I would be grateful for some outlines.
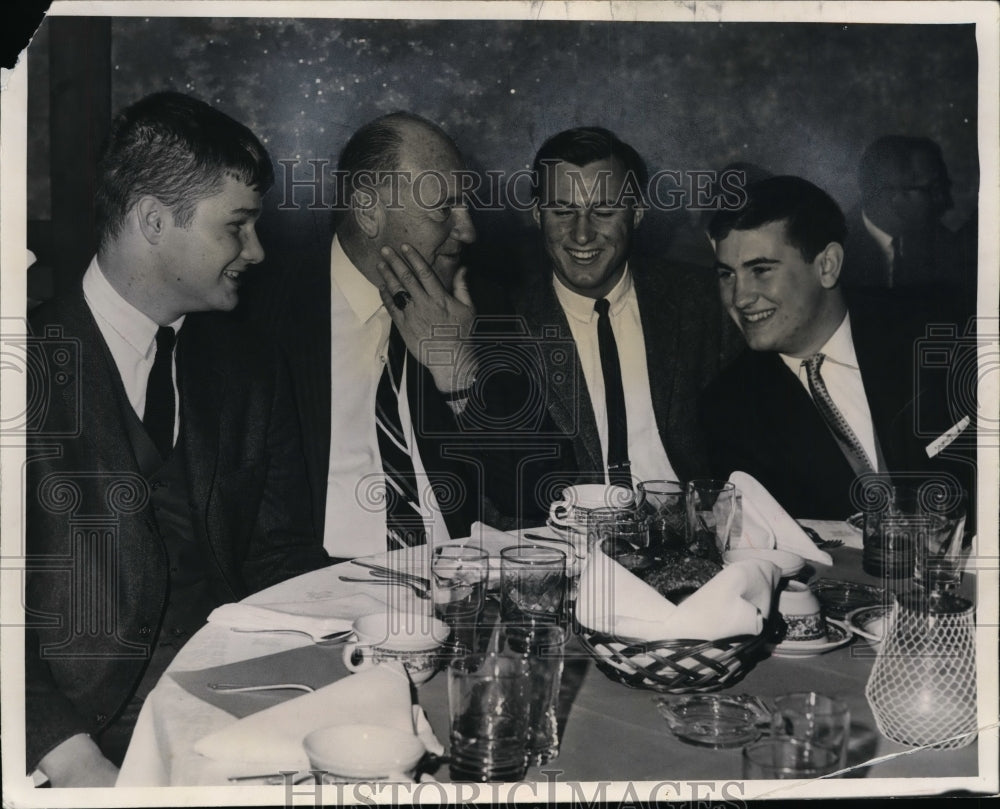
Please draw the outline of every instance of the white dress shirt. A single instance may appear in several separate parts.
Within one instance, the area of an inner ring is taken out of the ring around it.
[[[356,557],[385,551],[387,530],[384,501],[380,498],[385,486],[376,430],[375,403],[378,386],[385,366],[391,318],[383,306],[377,289],[349,260],[338,240],[334,237],[331,253],[331,437],[323,547],[333,556]],[[406,391],[406,364],[411,360],[407,354],[398,398],[402,428],[407,440],[421,497],[420,507],[430,542],[449,539],[447,527],[429,486],[416,444]]]
[[[652,403],[644,339],[637,298],[631,274],[626,266],[623,277],[608,294],[609,315],[617,346],[625,395],[628,436],[628,450],[633,483],[654,479],[677,479],[660,438]],[[608,432],[606,399],[597,333],[598,316],[594,309],[595,299],[583,296],[571,290],[553,275],[556,296],[566,315],[575,343],[592,404],[601,446],[607,483]]]
[[[891,288],[893,281],[895,254],[892,245],[892,236],[881,229],[871,221],[862,210],[862,217],[864,225],[866,229],[878,246],[884,258],[888,271],[888,277],[889,285]]]
[[[82,280],[83,295],[115,362],[129,402],[141,421],[144,415],[148,379],[155,357],[157,324],[127,301],[115,290],[102,271],[95,255]],[[176,375],[176,351],[175,347],[172,369],[175,407],[174,430],[174,443],[179,433],[179,398]],[[184,320],[184,315],[169,325],[177,334]]]
[[[826,356],[820,368],[820,375],[833,401],[859,440],[874,471],[879,471],[874,428],[861,374],[854,349],[849,314],[845,314],[842,323],[819,351]],[[797,377],[811,397],[803,358],[796,358],[781,354],[781,358]]]

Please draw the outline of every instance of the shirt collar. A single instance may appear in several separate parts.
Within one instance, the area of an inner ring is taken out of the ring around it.
[[[565,285],[557,275],[553,273],[553,284],[556,296],[567,315],[572,317],[584,323],[589,323],[596,315],[594,298],[581,295]],[[618,315],[627,303],[627,297],[633,288],[633,283],[627,263],[622,276],[616,285],[605,296],[609,302],[609,310],[612,315]]]
[[[876,242],[883,252],[891,256],[893,251],[892,248],[892,241],[893,237],[873,223],[867,215],[862,211],[862,217],[865,228]]]
[[[82,285],[85,298],[92,312],[103,320],[140,356],[148,357],[155,349],[158,324],[120,295],[108,280],[100,266],[95,255],[84,275]],[[176,332],[179,331],[185,319],[184,315],[168,325]]]
[[[336,235],[331,245],[331,279],[339,288],[360,323],[367,323],[383,306],[382,301],[377,287],[368,280],[353,264],[344,251]]]
[[[858,364],[854,347],[849,312],[844,317],[840,325],[817,353],[821,353],[825,355],[824,363],[832,363],[855,370],[859,370]],[[805,358],[798,358],[787,355],[781,354],[781,358],[792,371],[798,374]]]

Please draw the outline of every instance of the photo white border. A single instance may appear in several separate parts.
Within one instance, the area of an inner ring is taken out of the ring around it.
[[[245,17],[466,19],[654,22],[975,23],[979,58],[979,107],[978,111],[980,248],[979,315],[998,325],[1000,235],[995,224],[1000,221],[998,158],[1000,77],[1000,6],[991,2],[689,2],[523,2],[519,0],[412,2],[397,0],[290,2],[259,0],[146,2],[63,0],[52,4],[49,16]],[[31,790],[29,781],[19,775],[24,756],[23,609],[20,602],[23,446],[0,435],[0,647],[3,651],[2,672],[3,801],[9,806],[269,805],[284,804],[284,788],[209,787],[96,790]],[[999,490],[997,448],[980,436],[978,524],[980,528],[978,671],[980,692],[979,776],[949,779],[879,778],[832,780],[806,785],[758,782],[744,797],[894,796],[927,794],[950,788],[996,795],[998,782],[996,627],[998,623],[997,526],[996,494]],[[3,71],[0,125],[0,313],[4,335],[24,323],[26,226],[27,60],[23,58],[13,71]],[[983,414],[1000,413],[1000,370],[981,379],[979,401]],[[0,391],[0,414],[24,412],[24,389],[5,374]],[[534,794],[520,787],[510,799],[548,803],[549,792],[543,783]],[[629,782],[618,782],[604,793],[610,803],[629,797]],[[999,349],[996,344],[982,348],[982,360],[995,364]],[[574,796],[565,784],[554,791],[555,800],[568,801]],[[643,800],[654,782],[633,785],[633,794]],[[706,800],[705,788],[671,800]],[[302,792],[295,803],[314,804],[312,793]],[[423,793],[437,803],[437,790]],[[453,790],[463,785],[440,785]]]

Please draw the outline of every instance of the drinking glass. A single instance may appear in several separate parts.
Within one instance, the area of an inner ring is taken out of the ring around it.
[[[448,624],[451,631],[448,643],[453,650],[470,652],[476,650],[476,637],[478,628],[482,622],[489,571],[489,555],[479,548],[468,546],[443,545],[434,548],[431,565],[432,598],[436,616]]]
[[[501,616],[504,622],[510,624],[558,623],[563,616],[562,606],[568,583],[566,573],[566,554],[556,549],[531,545],[507,547],[501,550]]]
[[[961,581],[963,558],[963,544],[967,511],[967,495],[961,488],[949,485],[938,485],[931,483],[921,488],[919,499],[920,510],[928,517],[926,530],[918,534],[916,542],[914,577],[916,584],[928,594],[956,591]]]
[[[737,490],[734,484],[723,480],[697,479],[688,482],[686,493],[687,525],[687,540],[689,552],[696,556],[711,555],[713,546],[721,553],[729,549],[732,530],[736,514],[737,502]]]
[[[846,702],[814,692],[802,692],[783,695],[774,699],[775,709],[772,719],[772,732],[778,736],[786,736],[821,747],[828,748],[836,752],[838,769],[846,766],[850,734],[850,712]]]
[[[665,480],[647,480],[639,483],[637,487],[639,512],[648,519],[649,525],[650,546],[653,551],[668,550],[683,550],[686,537],[685,485],[677,481]]]
[[[528,687],[529,715],[527,740],[528,762],[533,765],[545,764],[558,756],[559,744],[557,711],[563,666],[563,653],[566,637],[562,628],[554,625],[537,624],[525,627],[513,626],[506,627],[505,634],[507,647],[510,652],[524,656],[528,666]]]
[[[528,660],[522,655],[505,655],[494,653],[467,654],[453,660],[448,669],[448,693],[450,724],[450,777],[455,782],[518,781],[524,778],[527,766],[526,742],[530,712]]]
[[[647,520],[634,510],[617,508],[605,508],[592,511],[587,531],[589,553],[602,553],[613,558],[629,570],[636,571],[650,567],[652,563],[649,551],[649,526]]]
[[[836,751],[802,740],[783,736],[765,738],[744,747],[742,755],[743,763],[743,778],[748,780],[814,779],[838,770],[838,757]]]

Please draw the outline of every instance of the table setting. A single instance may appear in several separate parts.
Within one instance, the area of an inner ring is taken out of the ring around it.
[[[317,570],[215,610],[204,628],[184,647],[145,704],[119,778],[118,786],[313,784],[542,781],[554,770],[562,781],[690,779],[796,780],[968,776],[977,772],[973,578],[952,562],[953,544],[936,554],[950,559],[926,575],[928,550],[911,549],[907,576],[874,575],[862,562],[877,531],[868,524],[792,519],[751,476],[735,473],[728,481],[643,481],[633,492],[621,486],[566,487],[545,525],[507,532],[477,522],[467,538],[377,554]],[[921,672],[905,671],[901,652],[917,648],[924,654]],[[890,537],[899,549],[898,524]]]

